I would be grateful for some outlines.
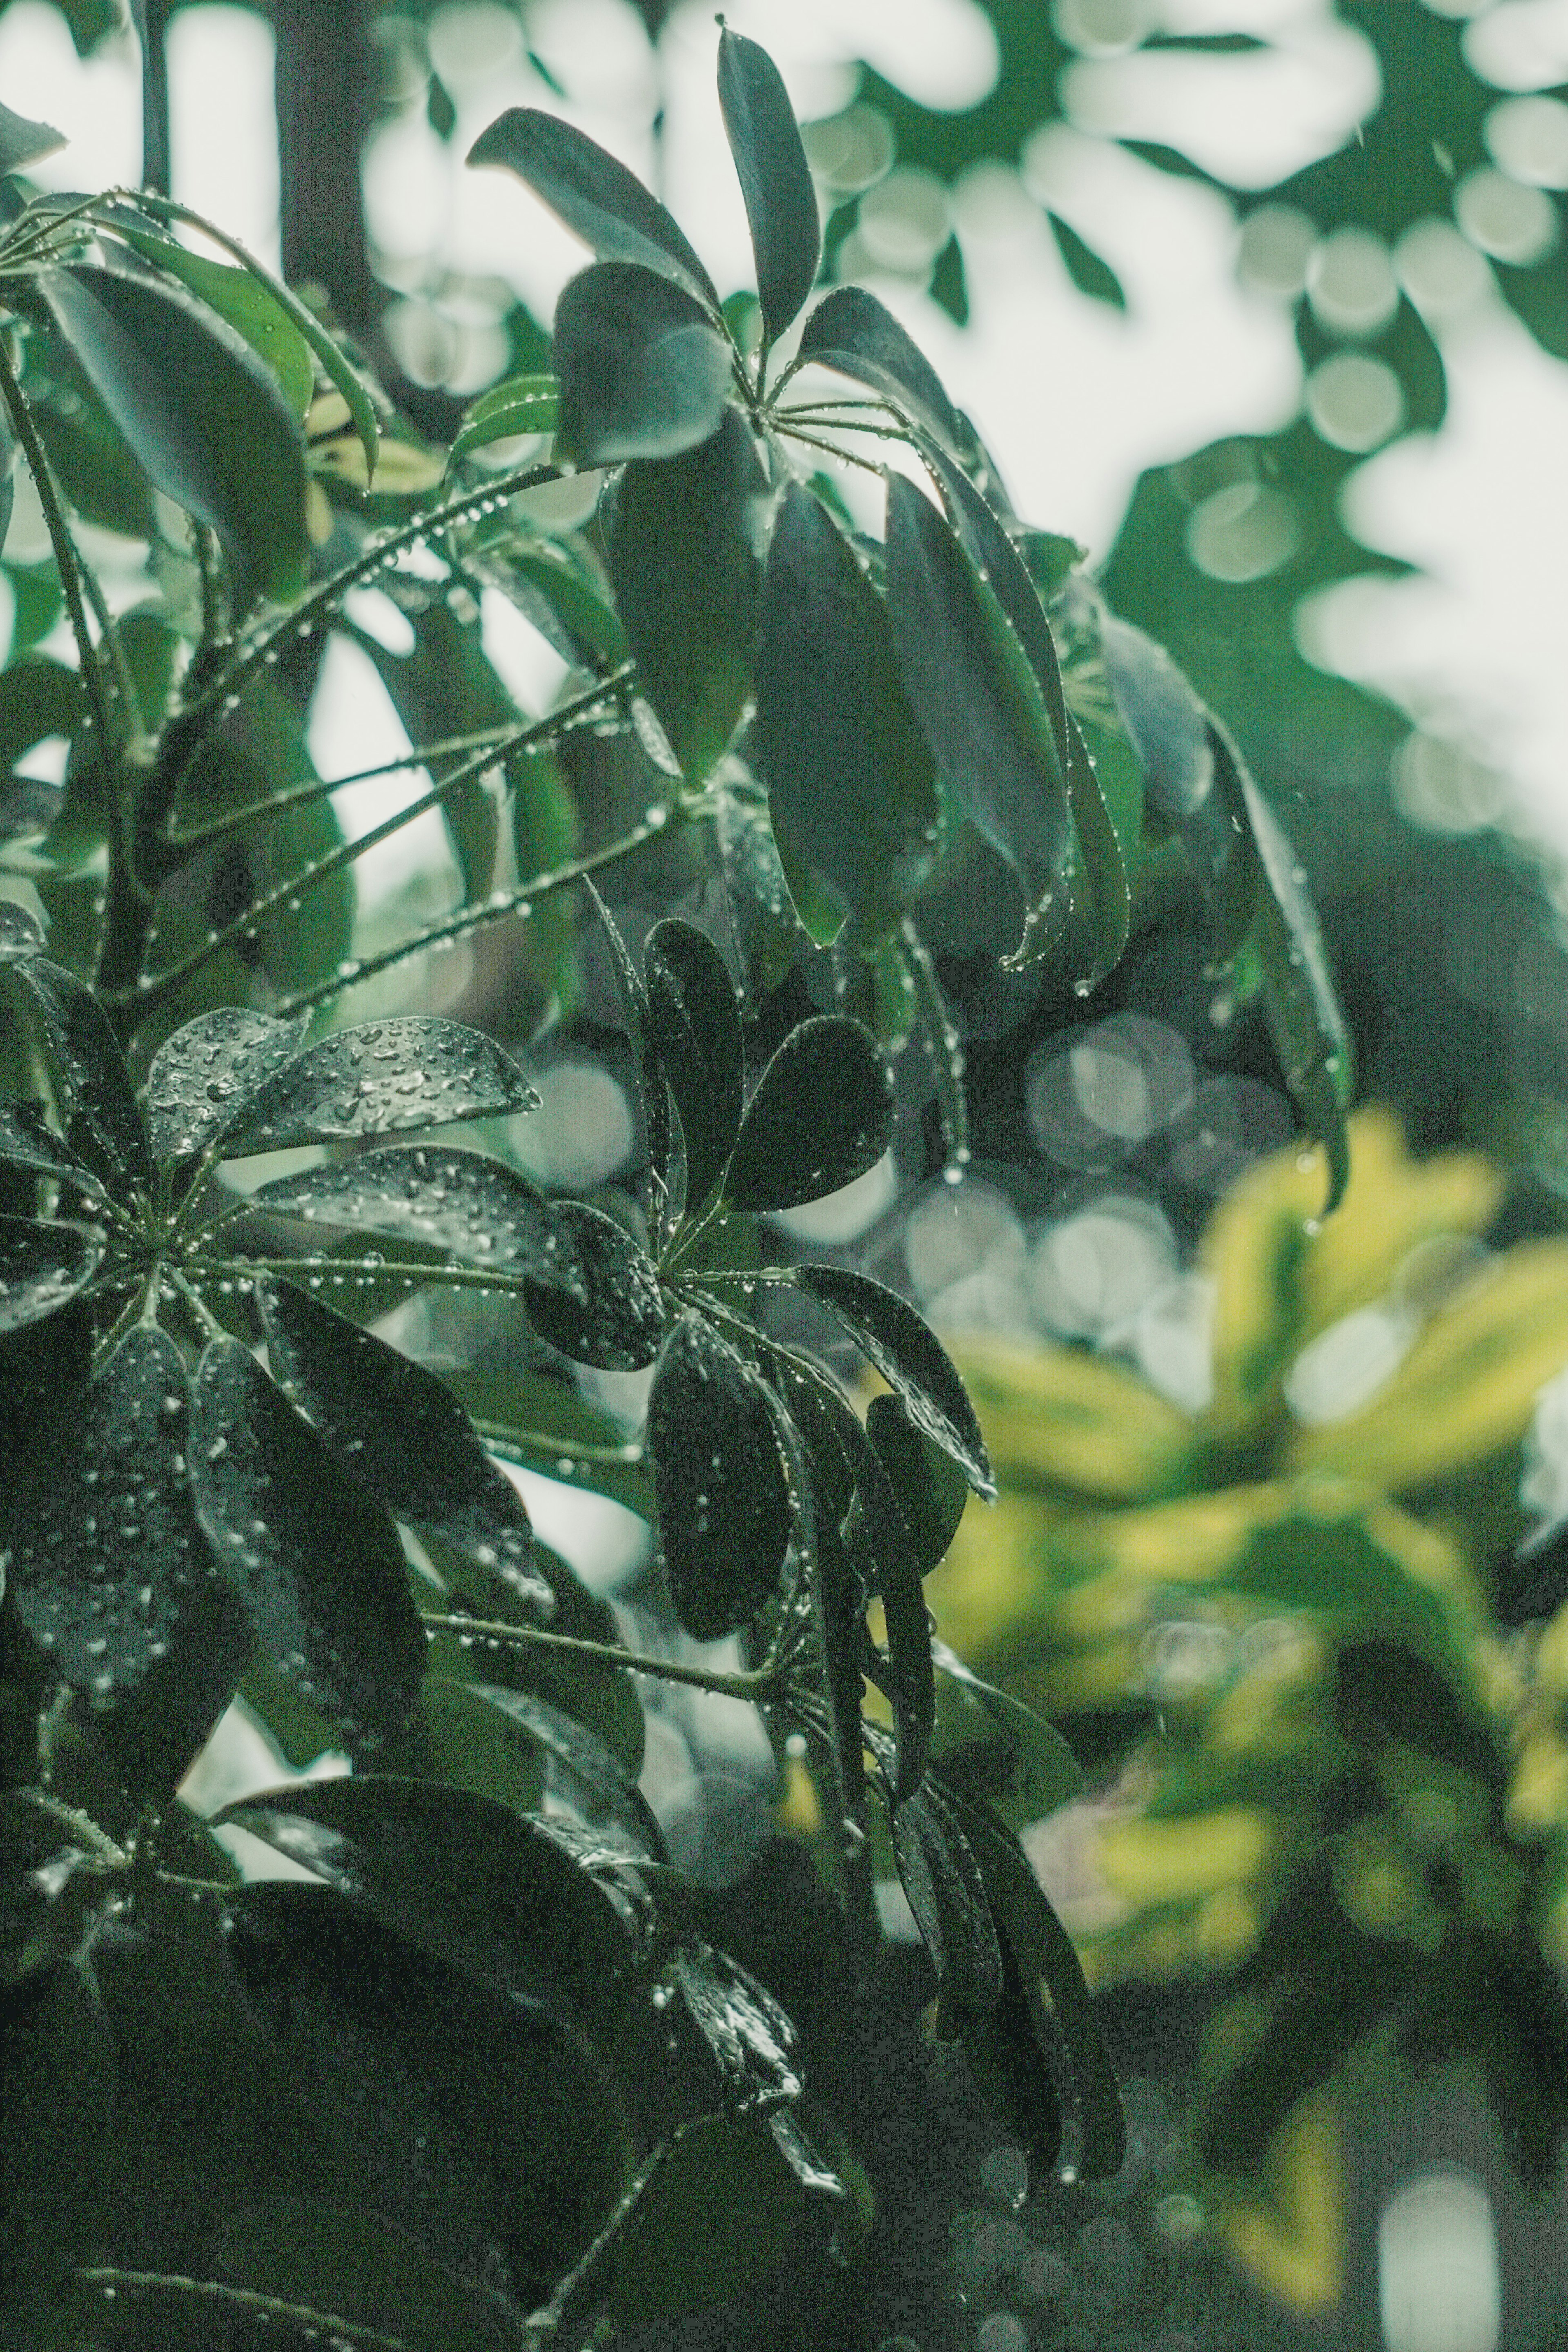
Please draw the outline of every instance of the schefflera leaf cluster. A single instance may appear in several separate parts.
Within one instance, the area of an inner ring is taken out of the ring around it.
[[[1087,990],[1115,967],[1134,911],[1130,877],[1143,845],[1179,835],[1211,909],[1217,969],[1264,1003],[1286,1076],[1313,1136],[1328,1143],[1334,1195],[1343,1187],[1348,1047],[1312,909],[1290,846],[1230,739],[1163,655],[1093,604],[1086,660],[1108,674],[1115,716],[1148,782],[1147,810],[1124,790],[1107,795],[1068,689],[1042,593],[1060,586],[1060,563],[1027,559],[1068,547],[1022,522],[978,434],[887,306],[861,286],[839,285],[806,311],[822,260],[817,203],[800,134],[776,68],[760,46],[726,28],[718,46],[721,108],[750,224],[757,285],[755,346],[748,349],[696,250],[673,217],[626,169],[572,126],[536,110],[511,110],[482,133],[468,160],[518,174],[598,257],[562,293],[554,321],[554,375],[488,393],[459,437],[465,454],[516,428],[521,403],[554,424],[557,465],[614,468],[602,508],[615,597],[641,688],[689,786],[701,789],[739,759],[764,785],[772,830],[795,914],[812,939],[872,955],[890,940],[932,880],[954,829],[970,824],[1016,877],[1026,914],[1013,964],[1068,953]],[[880,540],[852,529],[823,457],[882,476],[886,518]],[[808,365],[850,379],[852,395],[798,397],[797,376]],[[771,367],[786,336],[794,355]]]

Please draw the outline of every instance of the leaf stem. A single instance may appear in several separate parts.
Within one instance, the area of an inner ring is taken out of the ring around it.
[[[426,1626],[486,1641],[508,1641],[590,1657],[669,1682],[757,1702],[776,1696],[781,1677],[775,1664],[737,1673],[703,1668],[593,1641],[496,1621],[479,1620],[465,1614],[423,1614]]]
[[[110,2293],[121,2285],[167,2290],[243,2306],[264,2315],[295,2321],[314,2331],[341,2336],[378,2352],[414,2352],[405,2341],[347,2317],[223,2282],[198,2280],[179,2274],[129,2270],[114,2265],[96,2265],[81,2269],[77,2274],[88,2284],[101,2285]]]
[[[130,1867],[132,1856],[104,1831],[88,1813],[53,1795],[49,1790],[35,1786],[18,1790],[16,1795],[68,1827],[86,1850],[111,1868],[125,1869]]]

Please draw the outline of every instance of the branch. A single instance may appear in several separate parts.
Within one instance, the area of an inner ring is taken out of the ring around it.
[[[413,2352],[406,2343],[362,2323],[250,2289],[175,2274],[130,2270],[105,2265],[81,2269],[77,2274],[87,2283],[103,2285],[106,2296],[112,2296],[119,2285],[167,2290],[243,2306],[268,2317],[279,2317],[295,2321],[312,2332],[342,2336],[352,2343],[372,2347],[372,2352]]]

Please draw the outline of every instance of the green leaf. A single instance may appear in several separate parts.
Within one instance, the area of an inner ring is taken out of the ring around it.
[[[962,454],[969,438],[931,363],[879,299],[857,285],[836,288],[810,314],[801,336],[796,364],[813,362],[846,375],[889,398],[897,413],[954,454]]]
[[[216,2269],[225,2279],[243,2280],[249,2290],[297,2307],[339,2315],[352,2323],[339,2342],[356,2348],[380,2338],[448,2352],[512,2352],[516,2320],[500,2297],[482,2281],[463,2282],[384,2222],[353,2202],[352,2184],[340,2180],[315,2196],[282,2197],[263,2192],[253,2204],[225,2218],[216,2249]],[[230,2326],[226,2339],[235,2344],[309,2344],[301,2325],[272,2320],[243,2336]]]
[[[982,1874],[960,1820],[940,1787],[930,1781],[891,1807],[889,1818],[895,1858],[910,1907],[939,1974],[945,2024],[957,2006],[987,2017],[994,2011],[1003,1990],[1002,1956]]]
[[[550,1588],[531,1567],[532,1531],[521,1495],[486,1452],[463,1407],[436,1375],[290,1283],[259,1284],[258,1291],[272,1370],[343,1465],[383,1507],[411,1526],[436,1533],[460,1551],[471,1550],[500,1574],[521,1601],[549,1612]]]
[[[217,532],[235,569],[244,604],[251,583],[276,602],[288,603],[303,585],[309,551],[305,522],[306,463],[300,432],[275,380],[238,333],[183,291],[100,265],[79,262],[49,272],[42,286],[58,327],[148,478],[161,490]]]
[[[0,1334],[7,1334],[56,1314],[86,1287],[101,1261],[103,1244],[102,1234],[76,1225],[0,1215]]]
[[[44,944],[44,932],[27,908],[15,900],[0,899],[0,961],[30,957],[41,950]],[[17,673],[14,667],[5,674],[7,680],[15,678]]]
[[[553,1214],[571,1251],[581,1286],[575,1293],[532,1279],[525,1282],[524,1297],[530,1318],[538,1334],[572,1360],[603,1369],[637,1370],[654,1361],[668,1322],[663,1299],[652,1261],[616,1221],[587,1203],[566,1201],[554,1203]]]
[[[81,673],[41,654],[10,661],[0,677],[0,767],[8,773],[26,752],[52,734],[75,738],[87,708]],[[8,901],[11,913],[17,918],[25,911]],[[25,951],[34,953],[43,941],[37,939]]]
[[[106,1706],[136,1690],[173,1645],[181,1619],[214,1570],[192,1504],[184,1468],[191,1387],[179,1349],[161,1330],[144,1326],[128,1333],[87,1387],[47,1418],[47,1472],[35,1454],[16,1490],[7,1528],[9,1574],[21,1620],[63,1676]]]
[[[968,561],[962,544],[936,508],[904,477],[889,474],[887,488],[888,610],[902,680],[940,773],[971,822],[1018,876],[1029,907],[1025,937],[1009,963],[1024,960],[1032,932],[1050,933],[1071,842],[1065,777],[1045,700],[1009,618],[987,581]]]
[[[560,417],[560,383],[553,374],[530,374],[507,378],[480,395],[467,409],[450,451],[449,466],[498,440],[539,434],[554,434]]]
[[[686,1157],[686,1205],[689,1214],[703,1206],[723,1172],[741,1130],[744,1081],[743,1049],[740,1008],[730,975],[719,950],[702,932],[678,919],[667,919],[654,927],[644,952],[648,1027],[660,1070],[673,1097],[680,1122]]]
[[[758,1375],[698,1312],[681,1316],[660,1352],[649,1397],[647,1443],[654,1465],[660,1538],[677,1617],[694,1640],[715,1641],[748,1623],[776,1587],[791,1533],[788,1490],[769,1401]]]
[[[670,1191],[672,1148],[668,1087],[654,1055],[649,1026],[649,1008],[644,979],[634,963],[619,929],[591,877],[585,885],[607,944],[625,1014],[645,1132],[650,1173],[650,1224],[657,1242]]]
[[[147,1140],[128,1072],[106,1013],[92,992],[68,971],[38,955],[9,964],[15,984],[22,989],[41,1030],[50,1062],[66,1097],[66,1138],[75,1154],[114,1191],[151,1187],[154,1178]]]
[[[795,119],[776,65],[761,45],[725,27],[719,45],[718,88],[727,137],[746,206],[766,344],[773,343],[797,316],[815,281],[821,255],[821,234],[816,190]]]
[[[68,143],[63,135],[46,124],[31,121],[0,104],[0,177],[24,172],[33,164],[63,149]]]
[[[854,1502],[844,1525],[845,1542],[866,1592],[880,1595],[889,1643],[884,1656],[865,1635],[859,1663],[892,1704],[896,1736],[895,1792],[901,1801],[920,1785],[929,1759],[935,1719],[935,1692],[931,1619],[925,1605],[919,1559],[888,1473],[854,1413],[847,1410],[834,1414],[835,1428],[855,1482]]]
[[[474,1977],[394,1936],[360,1905],[330,1887],[268,1884],[238,1891],[225,1908],[226,1959],[252,2010],[285,2057],[303,2098],[368,2178],[371,2205],[460,2276],[486,2279],[524,2311],[535,2306],[591,2242],[630,2168],[626,2123],[604,2065],[573,2028],[535,2001],[497,1993]]]
[[[879,1395],[871,1399],[866,1415],[866,1433],[890,1479],[910,1538],[913,1555],[922,1578],[940,1563],[951,1547],[966,1507],[970,1489],[967,1476],[947,1450],[917,1428],[903,1401],[897,1395]]]
[[[256,1647],[255,1633],[239,1599],[217,1572],[204,1538],[201,1549],[205,1573],[184,1594],[167,1654],[155,1660],[133,1693],[118,1696],[112,1711],[97,1718],[95,1730],[134,1803],[167,1814],[177,1790],[230,1702]]]
[[[563,1780],[572,1799],[593,1821],[613,1825],[632,1855],[668,1864],[669,1855],[662,1832],[626,1760],[576,1717],[530,1690],[506,1687],[481,1681],[469,1686],[473,1696],[505,1717],[525,1740],[549,1758],[552,1780]]]
[[[647,697],[689,782],[701,784],[728,749],[752,691],[768,486],[755,440],[739,411],[726,407],[715,434],[685,455],[628,466],[616,488],[609,552],[616,605]]]
[[[286,1022],[240,1007],[223,1007],[200,1015],[174,1033],[157,1051],[148,1074],[145,1110],[153,1159],[174,1162],[203,1153],[223,1139],[245,1117],[265,1084],[300,1055],[310,1016]]]
[[[506,1165],[472,1152],[422,1145],[368,1151],[344,1163],[317,1167],[272,1181],[251,1195],[257,1208],[311,1223],[378,1234],[444,1251],[467,1263],[532,1274],[552,1284],[571,1286],[576,1280],[571,1233],[561,1214],[528,1180]]]
[[[188,1459],[196,1512],[219,1562],[287,1681],[363,1746],[402,1727],[413,1709],[425,1661],[426,1637],[409,1593],[405,1556],[392,1523],[343,1473],[325,1444],[286,1400],[240,1342],[226,1338],[211,1341],[200,1362]]]
[[[768,557],[758,638],[756,738],[760,768],[770,795],[770,816],[786,873],[801,872],[868,945],[889,933],[923,883],[934,856],[938,809],[931,758],[900,681],[885,606],[847,540],[814,494],[793,481],[784,496]]]
[[[469,166],[496,165],[510,170],[526,183],[573,232],[584,239],[601,260],[632,262],[666,275],[694,296],[716,317],[721,312],[719,298],[707,271],[675,220],[630,172],[587,136],[565,121],[538,110],[514,109],[502,115],[481,134],[468,156]]]
[[[40,1106],[24,1099],[0,1100],[0,1160],[10,1167],[66,1179],[96,1192],[96,1180],[88,1177],[58,1135],[47,1126]]]
[[[109,214],[115,234],[142,257],[177,280],[234,329],[273,374],[292,414],[302,420],[314,396],[315,378],[310,349],[265,279],[244,269],[218,262],[117,211]]]
[[[1092,248],[1070,225],[1053,211],[1047,210],[1047,217],[1068,273],[1078,290],[1123,313],[1127,309],[1127,297],[1119,277],[1110,265]]]
[[[826,1401],[835,1394],[826,1374],[782,1356],[769,1361],[768,1375],[784,1405],[774,1423],[785,1460],[794,1548],[809,1593],[813,1628],[823,1664],[823,1693],[827,1704],[831,1759],[839,1818],[863,1830],[865,1772],[861,1709],[865,1685],[860,1667],[865,1643],[865,1591],[840,1530],[852,1486]]]
[[[1146,772],[1152,808],[1163,823],[1173,826],[1194,816],[1208,798],[1214,783],[1214,761],[1204,707],[1165,649],[1131,625],[1106,615],[1101,621],[1099,634],[1101,656],[1119,716]]]
[[[0,2000],[0,2110],[6,2119],[0,2136],[0,2204],[6,2224],[0,2235],[0,2321],[8,2340],[18,2345],[57,2341],[50,2308],[76,2269],[94,2252],[108,2185],[107,2167],[116,2076],[115,2038],[83,1973],[69,1966],[56,1968],[38,1986],[5,1993]]]
[[[631,261],[595,263],[569,282],[560,297],[555,313],[553,359],[561,383],[561,414],[555,446],[577,467],[591,467],[635,458],[668,459],[704,442],[718,429],[731,385],[732,353],[699,300],[670,279]]]
[[[95,1322],[89,1303],[79,1294],[36,1319],[6,1319],[4,1267],[10,1236],[0,1225],[0,1460],[16,1462],[58,1401],[84,1386],[91,1372]],[[0,1538],[3,1541],[15,1480],[0,1489]],[[38,1231],[29,1221],[16,1221],[17,1235]]]
[[[767,1989],[731,1957],[695,1937],[687,1937],[677,1948],[664,1970],[707,2048],[718,2073],[720,2101],[731,2118],[799,2099],[804,2086],[797,2064],[796,2037],[791,2019]]]
[[[648,1521],[653,1517],[651,1478],[637,1444],[627,1440],[621,1424],[588,1403],[567,1379],[510,1366],[489,1366],[483,1369],[456,1367],[443,1376],[468,1411],[488,1448],[503,1460],[517,1463],[555,1480],[616,1499]]]
[[[836,1192],[875,1166],[890,1143],[893,1103],[889,1078],[872,1039],[859,1024],[838,1015],[808,1018],[790,1032],[766,1067],[747,1108],[724,1187],[724,1198],[732,1207],[760,1211],[790,1209]]]
[[[988,1498],[995,1495],[995,1484],[977,1418],[959,1375],[944,1349],[915,1308],[881,1283],[847,1267],[806,1265],[793,1269],[793,1280],[831,1313],[898,1394],[914,1426],[955,1461],[975,1490]]]
[[[228,1158],[532,1110],[541,1099],[512,1059],[483,1033],[456,1022],[410,1014],[366,1024],[330,1034],[273,1076],[251,1102],[242,1123],[226,1138]]]
[[[1040,1818],[1085,1793],[1085,1775],[1067,1742],[1049,1722],[1009,1694],[994,1687],[973,1674],[943,1642],[932,1640],[933,1661],[944,1679],[940,1688],[936,1745],[945,1777],[956,1777],[964,1747],[980,1740],[1005,1743],[1014,1760],[1009,1779],[1019,1795],[1026,1792],[1033,1818]]]

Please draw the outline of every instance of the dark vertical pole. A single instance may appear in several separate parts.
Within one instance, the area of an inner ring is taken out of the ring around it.
[[[276,43],[275,90],[279,128],[282,264],[285,279],[295,284],[314,280],[325,288],[339,318],[351,333],[367,344],[374,340],[382,301],[370,264],[360,164],[371,109],[369,46],[364,33],[368,0],[273,0]]]
[[[169,99],[164,36],[171,0],[131,0],[142,50],[142,185],[151,192],[167,196],[172,194]]]

